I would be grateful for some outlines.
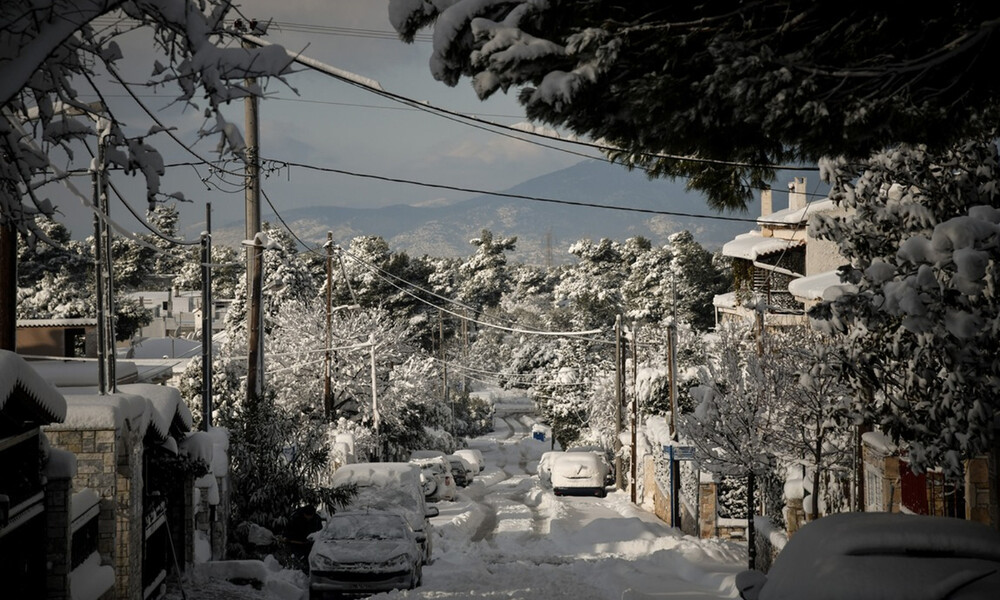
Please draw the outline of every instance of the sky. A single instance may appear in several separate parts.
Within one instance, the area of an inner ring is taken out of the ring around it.
[[[486,190],[502,190],[522,181],[578,163],[584,158],[491,133],[404,106],[308,69],[280,81],[270,81],[260,106],[260,154],[262,158],[364,174]],[[453,88],[433,80],[428,65],[431,47],[428,34],[412,44],[401,43],[388,22],[386,1],[356,0],[288,0],[278,3],[259,0],[244,0],[238,4],[243,16],[273,23],[264,39],[326,64],[377,80],[385,90],[413,99],[507,125],[524,122],[523,112],[511,96],[500,94],[482,103],[466,79]],[[323,205],[358,207],[437,203],[464,199],[461,193],[294,167],[267,171],[263,181],[263,213],[270,212],[269,199],[278,210]],[[207,168],[169,167],[161,187],[164,193],[180,192],[191,202],[180,204],[182,232],[195,235],[204,228],[206,202],[211,202],[213,228],[244,220],[244,198],[239,179],[201,181],[209,175]],[[136,86],[134,91],[168,125],[177,127],[177,136],[194,147],[201,157],[214,159],[215,138],[197,142],[196,131],[204,123],[199,111],[168,103],[176,92],[169,88],[159,92]],[[129,82],[148,82],[154,58],[147,34],[138,33],[119,39],[125,57],[119,67]],[[98,77],[99,88],[132,134],[145,132],[152,122],[116,82]],[[83,237],[77,230],[89,228],[90,218],[79,201],[58,190],[52,192],[76,237]],[[113,180],[137,212],[145,212],[144,192],[135,178],[116,174]],[[155,143],[169,164],[198,161],[161,133]],[[112,217],[128,230],[142,230],[115,198],[111,205]],[[243,127],[243,102],[237,102],[225,112],[227,118]],[[75,182],[82,192],[89,193],[89,180]],[[107,16],[97,24],[111,24]]]

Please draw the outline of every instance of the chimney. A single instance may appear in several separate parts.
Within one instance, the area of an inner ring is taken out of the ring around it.
[[[794,210],[803,209],[806,205],[806,177],[795,177],[793,181],[789,183],[788,187],[789,191],[789,209]]]
[[[771,188],[761,189],[761,217],[767,217],[773,213],[772,194]]]

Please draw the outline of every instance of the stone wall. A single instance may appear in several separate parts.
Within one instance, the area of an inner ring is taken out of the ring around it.
[[[116,565],[116,538],[117,460],[118,447],[116,429],[47,429],[46,434],[52,446],[75,453],[77,460],[77,473],[73,480],[72,489],[90,488],[95,491],[101,499],[100,506],[98,549],[102,558],[102,564]]]
[[[70,575],[72,567],[72,541],[71,532],[72,480],[68,478],[50,478],[46,484],[45,505],[47,544],[46,550],[48,566],[46,574],[46,600],[71,600]]]
[[[127,428],[120,433],[114,429],[65,429],[57,427],[45,430],[52,446],[73,452],[77,458],[77,473],[72,482],[73,489],[91,488],[100,498],[98,548],[103,564],[114,566],[116,577],[114,597],[118,600],[139,600],[142,596],[141,580],[143,536],[143,497],[142,474],[143,445],[141,431]]]

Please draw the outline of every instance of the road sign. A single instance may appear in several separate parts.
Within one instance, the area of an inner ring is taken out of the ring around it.
[[[695,446],[681,446],[669,445],[663,447],[664,452],[668,454],[671,460],[682,461],[688,461],[695,460]]]

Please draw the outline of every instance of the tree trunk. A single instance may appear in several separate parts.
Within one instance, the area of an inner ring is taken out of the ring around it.
[[[747,530],[748,558],[749,570],[755,569],[756,549],[754,519],[755,475],[752,470],[748,472],[747,485]]]
[[[817,434],[815,448],[815,465],[813,477],[813,494],[811,514],[811,520],[817,520],[819,515],[820,479],[820,474],[822,455],[822,447],[823,439],[821,435]]]

